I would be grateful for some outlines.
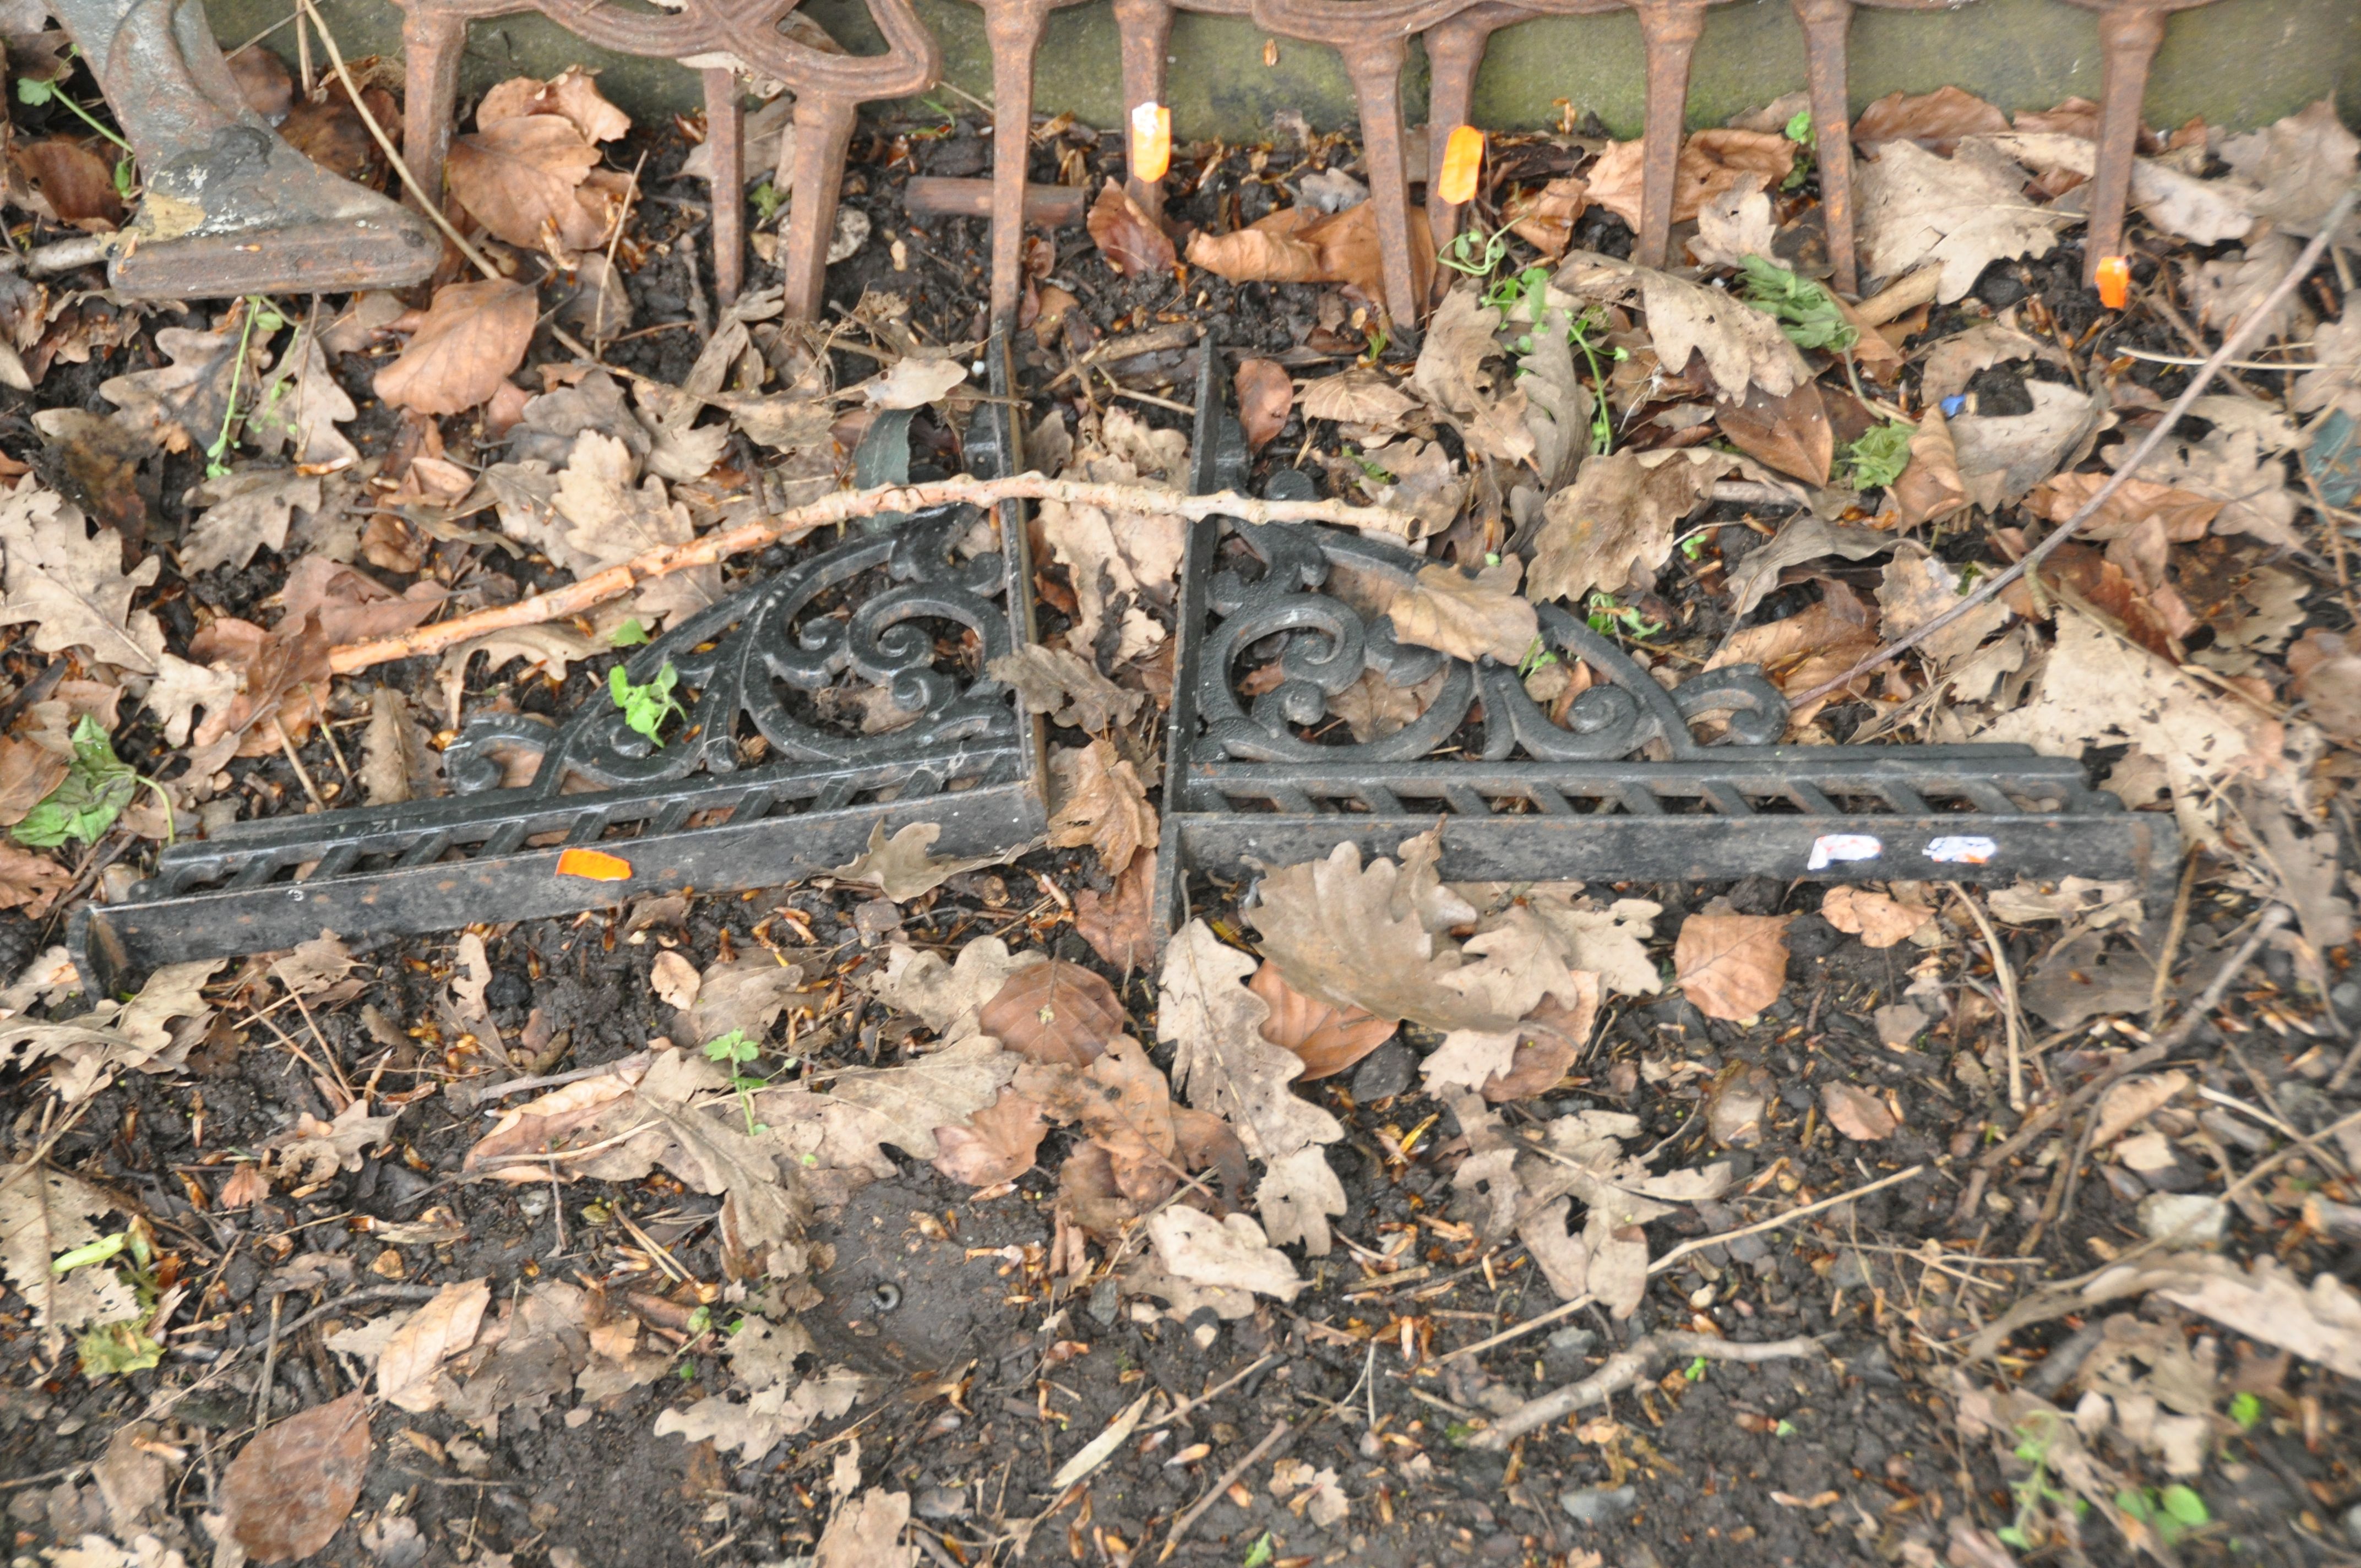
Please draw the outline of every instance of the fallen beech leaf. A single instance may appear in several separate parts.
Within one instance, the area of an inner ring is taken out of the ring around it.
[[[1785,938],[1789,916],[1761,916],[1732,914],[1694,914],[1683,923],[1674,955],[1676,978],[1688,1000],[1708,1017],[1735,1021],[1754,1016],[1778,998],[1784,983],[1788,951]]]
[[[1453,565],[1435,565],[1420,569],[1412,586],[1394,598],[1386,609],[1398,639],[1405,644],[1436,649],[1456,658],[1472,661],[1488,654],[1501,663],[1515,667],[1534,650],[1539,635],[1538,615],[1532,603],[1516,592],[1522,574],[1522,560],[1511,556],[1470,576]]]
[[[1221,236],[1201,231],[1191,237],[1185,255],[1188,262],[1235,282],[1265,281],[1323,282],[1349,285],[1372,301],[1382,296],[1382,268],[1375,225],[1375,203],[1362,202],[1331,215],[1322,215],[1306,204],[1279,210],[1246,229]],[[1433,247],[1429,240],[1423,208],[1413,208],[1410,213],[1414,288],[1422,297],[1432,278]]]
[[[694,1007],[701,983],[701,976],[694,964],[678,950],[668,948],[660,952],[652,962],[649,978],[651,989],[661,1001],[678,1010],[686,1011]]]
[[[62,781],[72,765],[68,759],[34,741],[0,735],[0,827],[13,827]],[[185,743],[188,735],[185,721],[175,738],[167,723],[167,737],[175,746]],[[155,707],[155,686],[150,687],[149,707]]]
[[[1301,404],[1304,418],[1329,420],[1395,431],[1400,430],[1406,417],[1420,407],[1418,401],[1380,372],[1367,368],[1355,368],[1310,382],[1303,388]]]
[[[1865,945],[1873,948],[1888,948],[1913,935],[1933,918],[1931,911],[1897,901],[1888,895],[1848,884],[1832,887],[1824,897],[1820,913],[1837,930],[1861,937]]]
[[[2168,539],[2179,544],[2203,538],[2224,506],[2224,501],[2147,479],[2129,478],[2077,530],[2078,537],[2091,542],[2107,541],[2123,535],[2148,517],[2161,521]],[[2064,522],[2111,480],[2108,475],[2079,472],[2057,475],[2041,483],[2026,498],[2026,506],[2052,522]]]
[[[1293,384],[1284,367],[1272,359],[1251,357],[1241,360],[1234,376],[1240,422],[1250,449],[1258,451],[1284,429],[1293,404]]]
[[[427,414],[454,414],[488,401],[522,361],[537,321],[536,295],[532,289],[511,280],[448,284],[437,290],[428,311],[401,355],[375,376],[374,389],[385,402]]]
[[[1575,225],[1589,204],[1587,182],[1580,178],[1569,176],[1551,180],[1537,192],[1520,192],[1509,199],[1502,214],[1514,233],[1536,247],[1547,260],[1555,261],[1570,245]]]
[[[1315,280],[1321,269],[1319,253],[1290,232],[1281,233],[1257,225],[1221,236],[1200,231],[1191,237],[1185,253],[1188,263],[1233,281],[1302,282]]]
[[[360,1495],[371,1445],[367,1396],[358,1390],[266,1428],[251,1440],[226,1469],[223,1478],[223,1510],[226,1532],[254,1563],[269,1563],[308,1557],[324,1549],[351,1513]]]
[[[1737,464],[1730,455],[1690,450],[1645,455],[1627,449],[1584,461],[1573,484],[1548,499],[1526,589],[1532,600],[1563,599],[1579,606],[1591,589],[1620,593],[1635,572],[1653,572],[1670,557],[1675,527],[1703,500],[1712,483]]]
[[[1174,246],[1157,221],[1130,196],[1123,181],[1110,179],[1087,214],[1086,227],[1101,253],[1119,276],[1131,277],[1169,271],[1177,264]]]
[[[1003,1088],[993,1104],[972,1113],[966,1122],[936,1127],[935,1135],[939,1153],[934,1162],[935,1168],[948,1177],[979,1188],[1013,1180],[1035,1167],[1039,1146],[1049,1127],[1040,1104],[1010,1088]]]
[[[1770,181],[1763,172],[1746,172],[1724,191],[1702,203],[1697,216],[1698,235],[1688,243],[1692,257],[1701,266],[1739,267],[1748,256],[1772,257],[1777,230],[1766,188]]]
[[[1628,305],[1636,299],[1645,314],[1648,333],[1666,374],[1685,373],[1693,356],[1700,356],[1721,401],[1741,401],[1750,382],[1780,398],[1812,376],[1800,353],[1772,316],[1723,291],[1609,257],[1584,252],[1571,254],[1554,279],[1553,286],[1587,301]]]
[[[379,1357],[376,1378],[379,1395],[400,1408],[418,1414],[434,1409],[440,1401],[434,1384],[444,1360],[472,1346],[489,1299],[489,1280],[480,1278],[447,1285],[393,1330]]]
[[[1880,1141],[1891,1135],[1898,1126],[1886,1103],[1876,1095],[1849,1083],[1831,1081],[1822,1084],[1821,1103],[1828,1121],[1841,1135],[1857,1141]]]
[[[983,1032],[999,1038],[1006,1048],[1038,1063],[1086,1067],[1126,1025],[1126,1014],[1112,986],[1101,975],[1079,965],[1055,959],[1017,970],[978,1014]]]
[[[2006,133],[2011,127],[2008,118],[1999,108],[1953,85],[1946,85],[1927,94],[1908,95],[1897,91],[1870,104],[1852,123],[1852,140],[1863,148],[1907,138],[1934,152],[1948,155],[1962,137]]]
[[[2043,209],[2023,194],[2026,172],[1986,142],[1962,142],[1955,158],[1944,159],[1909,141],[1894,141],[1860,167],[1861,240],[1865,270],[1880,280],[1894,279],[1927,262],[1943,266],[1937,298],[1945,304],[1964,297],[1986,267],[1994,260],[2048,255],[2070,216]]]
[[[1702,203],[1727,192],[1746,173],[1760,174],[1773,188],[1788,176],[1799,148],[1781,133],[1719,128],[1698,131],[1685,139],[1679,155],[1671,220],[1676,224],[1697,219]],[[1614,213],[1636,232],[1640,218],[1643,141],[1612,142],[1586,173],[1588,202]]]
[[[572,122],[585,138],[593,142],[613,140],[630,132],[631,118],[599,93],[594,79],[577,66],[570,66],[548,82],[521,76],[498,83],[486,92],[475,115],[480,131],[503,120],[531,115],[561,115]]]
[[[899,903],[917,897],[959,872],[994,863],[997,857],[965,859],[936,858],[929,850],[943,829],[939,822],[922,822],[905,825],[888,839],[883,822],[874,825],[865,850],[851,862],[832,869],[830,873],[846,881],[878,887],[887,899]]]
[[[1800,692],[1843,672],[1877,646],[1876,618],[1871,608],[1843,582],[1828,577],[1819,581],[1821,599],[1793,617],[1737,631],[1726,640],[1707,664],[1709,669],[1756,663],[1781,690]],[[1789,716],[1792,724],[1806,723],[1818,707],[1813,703]]]
[[[34,184],[60,223],[98,234],[110,231],[120,225],[124,212],[121,196],[115,188],[110,164],[82,141],[67,137],[52,137],[28,142],[16,151]]]
[[[1895,506],[1899,527],[1905,531],[1950,516],[1969,504],[1969,496],[1960,470],[1955,444],[1942,410],[1930,400],[1910,441],[1907,464],[1888,492]]]
[[[871,405],[886,410],[915,409],[939,400],[966,378],[966,367],[957,361],[939,353],[913,352],[897,360],[886,373],[864,384],[861,389]]]
[[[1751,387],[1743,403],[1722,403],[1716,411],[1719,427],[1733,445],[1773,468],[1815,486],[1826,486],[1833,455],[1834,437],[1817,383],[1806,380],[1783,398],[1775,398],[1759,387]]]
[[[1288,984],[1276,965],[1266,959],[1248,982],[1248,989],[1263,1000],[1271,1011],[1259,1029],[1266,1038],[1291,1051],[1304,1061],[1302,1082],[1329,1077],[1349,1069],[1396,1035],[1398,1025],[1357,1007],[1339,1005],[1299,992]]]
[[[603,244],[606,230],[576,193],[602,156],[570,120],[557,115],[529,115],[500,120],[453,142],[446,165],[446,180],[453,197],[492,234],[510,244],[538,251],[547,231],[567,250],[588,250]]]

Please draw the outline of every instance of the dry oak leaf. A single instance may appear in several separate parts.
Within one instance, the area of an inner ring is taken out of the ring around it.
[[[1074,890],[1074,928],[1104,960],[1119,968],[1127,979],[1132,970],[1152,955],[1156,943],[1153,895],[1156,880],[1157,850],[1144,848],[1115,880],[1113,888],[1104,894],[1087,886]]]
[[[993,1104],[972,1113],[965,1123],[939,1126],[934,1131],[939,1152],[933,1166],[946,1176],[981,1189],[1013,1180],[1036,1166],[1038,1147],[1049,1127],[1040,1104],[1011,1088],[1004,1088]]]
[[[163,630],[152,612],[130,609],[133,593],[156,582],[161,560],[151,553],[126,575],[121,537],[114,529],[89,530],[82,511],[27,476],[0,503],[0,555],[5,555],[5,577],[0,577],[0,625],[33,621],[32,646],[47,653],[79,647],[96,662],[143,674],[156,674],[165,654]]]
[[[1254,1197],[1271,1240],[1281,1245],[1301,1241],[1312,1255],[1324,1255],[1331,1247],[1327,1216],[1346,1212],[1345,1196],[1321,1147],[1343,1137],[1343,1128],[1330,1113],[1294,1095],[1290,1083],[1304,1071],[1301,1058],[1263,1036],[1270,1009],[1242,983],[1255,969],[1254,960],[1222,943],[1201,920],[1191,920],[1168,945],[1159,981],[1159,1039],[1176,1045],[1172,1080],[1193,1105],[1226,1118],[1248,1155],[1267,1167]]]
[[[381,1398],[411,1413],[423,1413],[436,1408],[441,1397],[435,1387],[444,1361],[473,1346],[490,1296],[489,1279],[480,1278],[446,1285],[393,1330],[379,1357],[376,1369],[377,1391]]]
[[[1156,220],[1130,196],[1123,181],[1109,179],[1087,214],[1086,228],[1101,253],[1119,276],[1132,277],[1171,270],[1178,258],[1173,243]]]
[[[1994,105],[1950,84],[1928,93],[1910,96],[1897,91],[1870,104],[1851,124],[1852,140],[1861,148],[1905,139],[1916,141],[1934,151],[1948,154],[1962,137],[2007,133],[2011,127],[2008,116]]]
[[[1945,304],[1964,298],[1986,266],[1994,260],[2047,255],[2071,217],[2042,208],[2024,194],[2026,172],[1989,144],[1970,139],[1948,160],[1906,141],[1891,142],[1859,169],[1861,246],[1866,268],[1877,279],[1889,280],[1928,262],[1942,266],[1937,299]]]
[[[269,1563],[310,1557],[326,1547],[351,1513],[360,1495],[372,1444],[367,1395],[357,1390],[265,1429],[247,1443],[223,1475],[223,1531],[253,1563]]]
[[[814,1552],[812,1568],[915,1568],[921,1559],[917,1547],[901,1544],[901,1537],[911,1518],[910,1495],[873,1486],[829,1519]],[[749,1460],[759,1456],[749,1451]]]
[[[1113,988],[1101,975],[1080,965],[1055,959],[1017,969],[977,1014],[980,1028],[999,1039],[1006,1048],[1036,1063],[1085,1067],[1105,1050],[1109,1042],[1125,1030],[1126,1014]]]
[[[1719,428],[1733,445],[1769,466],[1814,486],[1827,485],[1834,447],[1834,435],[1817,383],[1806,381],[1783,398],[1774,398],[1759,388],[1752,388],[1744,402],[1722,404],[1717,412]]]
[[[0,909],[22,909],[27,917],[38,918],[46,913],[52,901],[74,883],[73,872],[51,859],[23,849],[11,840],[0,839]]]
[[[1274,1245],[1253,1217],[1236,1212],[1219,1219],[1194,1209],[1174,1204],[1148,1218],[1147,1228],[1158,1258],[1169,1274],[1192,1283],[1255,1292],[1290,1303],[1308,1282],[1298,1276],[1290,1260]]]
[[[1573,297],[1573,302],[1551,297],[1553,308],[1578,302],[1622,304],[1637,302],[1645,314],[1648,333],[1666,373],[1680,374],[1694,355],[1701,355],[1721,401],[1742,400],[1750,382],[1780,398],[1812,378],[1807,364],[1773,318],[1723,291],[1608,256],[1573,251],[1552,280],[1553,290]]]
[[[1861,937],[1865,945],[1873,948],[1888,948],[1912,936],[1934,918],[1930,911],[1880,894],[1848,884],[1830,889],[1824,897],[1819,913],[1839,931]]]
[[[1293,383],[1285,367],[1271,358],[1250,357],[1240,360],[1234,379],[1241,427],[1250,449],[1257,452],[1284,429],[1294,403]]]
[[[1421,407],[1416,400],[1378,370],[1358,367],[1306,383],[1300,402],[1305,418],[1328,420],[1398,432],[1410,414]]]
[[[427,414],[454,414],[487,402],[522,361],[537,321],[537,298],[533,289],[511,280],[448,284],[435,291],[432,303],[401,355],[375,376],[374,389],[385,402]]]
[[[72,765],[70,757],[60,755],[37,741],[0,735],[0,828],[12,827],[21,820],[64,779]],[[177,737],[167,730],[167,739],[176,746],[185,743],[187,735],[185,718]],[[185,665],[185,662],[174,660],[173,663]],[[151,684],[151,707],[154,688]]]
[[[1791,917],[1700,913],[1687,916],[1676,941],[1674,958],[1676,979],[1687,999],[1708,1017],[1735,1021],[1753,1017],[1777,999],[1784,984],[1788,950],[1784,934]]]
[[[1047,955],[1035,951],[1013,953],[995,937],[967,942],[951,963],[936,954],[896,945],[888,950],[884,973],[866,983],[882,1003],[917,1014],[948,1046],[983,1034],[979,1017],[983,1009],[1023,967],[1047,961]]]
[[[2361,139],[2345,126],[2334,102],[2323,98],[2263,129],[2224,139],[2220,149],[2224,160],[2257,190],[2250,203],[2257,215],[2268,220],[2287,235],[2308,237],[2316,232],[2329,207],[2353,181],[2361,159]]]
[[[1539,620],[1533,606],[1518,593],[1523,562],[1511,555],[1499,565],[1482,568],[1472,577],[1454,566],[1437,564],[1420,569],[1411,587],[1399,593],[1386,610],[1400,642],[1439,650],[1455,658],[1472,661],[1487,655],[1512,668],[1532,652],[1539,640]]]
[[[1145,693],[1118,687],[1085,658],[1068,648],[1029,644],[990,662],[986,674],[1012,687],[1027,711],[1042,715],[1054,724],[1098,734],[1131,722],[1147,698]]]
[[[2120,537],[2151,516],[2161,521],[2168,541],[2187,543],[2203,538],[2225,502],[2148,479],[2129,478],[2076,531],[2079,538],[2098,543]],[[2054,523],[2064,523],[2111,480],[2108,475],[2077,472],[2056,475],[2037,487],[2026,499],[2027,507]]]
[[[1966,596],[1957,588],[1960,571],[1913,543],[1900,546],[1882,572],[1877,596],[1883,636],[1904,636],[1957,607]],[[2003,627],[2012,616],[2008,608],[1998,601],[1988,601],[1918,643],[1916,652],[1935,674],[1943,674],[1974,652],[1988,635]]]
[[[1774,187],[1788,176],[1800,148],[1780,133],[1727,129],[1699,130],[1684,140],[1678,159],[1671,221],[1677,224],[1697,219],[1704,203],[1731,189],[1744,175],[1759,175]],[[1585,174],[1588,202],[1616,214],[1635,232],[1639,226],[1644,141],[1611,142]]]
[[[1056,748],[1049,756],[1049,768],[1059,804],[1049,822],[1049,844],[1058,847],[1093,846],[1104,870],[1118,876],[1139,850],[1158,842],[1158,817],[1134,765],[1103,738],[1083,748]]]
[[[1910,439],[1908,462],[1888,492],[1895,511],[1897,526],[1905,531],[1948,517],[1968,506],[1970,499],[1948,423],[1939,407],[1930,400]]]
[[[1867,1091],[1849,1083],[1831,1081],[1822,1084],[1821,1103],[1829,1124],[1846,1137],[1858,1141],[1880,1141],[1892,1135],[1898,1124],[1884,1101]]]
[[[1396,1035],[1398,1025],[1357,1007],[1344,1006],[1303,994],[1288,985],[1277,965],[1267,960],[1257,968],[1247,987],[1269,1007],[1269,1015],[1260,1027],[1265,1037],[1296,1054],[1304,1063],[1303,1082],[1329,1077],[1349,1069]]]
[[[119,408],[113,422],[175,453],[209,444],[225,427],[236,389],[252,387],[261,350],[236,323],[213,332],[167,326],[156,332],[156,346],[173,360],[170,365],[113,378],[100,384],[100,394]],[[239,356],[242,345],[247,357],[241,367]]]
[[[2050,382],[2036,381],[2025,384],[2034,406],[2030,412],[2015,415],[1961,414],[1949,422],[1958,472],[1970,497],[1989,511],[2015,501],[2037,484],[2080,458],[2098,432],[2106,411],[2102,398]]]
[[[1551,180],[1537,191],[1520,192],[1511,196],[1503,208],[1503,215],[1512,231],[1540,251],[1545,260],[1555,261],[1571,243],[1574,227],[1588,205],[1587,182],[1578,177],[1567,176]]]
[[[1626,449],[1584,461],[1572,485],[1547,499],[1526,590],[1530,600],[1563,599],[1579,605],[1592,589],[1620,593],[1635,573],[1653,573],[1671,556],[1675,528],[1706,499],[1713,483],[1737,465],[1730,455],[1692,449],[1644,454]]]
[[[607,227],[576,193],[602,156],[570,120],[557,115],[528,115],[498,121],[454,142],[447,158],[446,179],[452,196],[494,236],[511,245],[538,252],[547,232],[567,251],[588,250],[604,243]]]
[[[652,550],[688,543],[696,532],[686,506],[670,499],[663,480],[651,473],[633,488],[634,458],[622,440],[587,431],[577,437],[569,465],[558,477],[552,502],[555,515],[540,537],[554,561],[583,577]],[[702,610],[723,597],[719,566],[708,565],[664,576],[641,589],[632,604],[640,618],[650,623]]]
[[[44,1168],[27,1176],[24,1166],[0,1167],[0,1178],[13,1184],[0,1188],[0,1268],[22,1302],[29,1304],[33,1326],[48,1330],[45,1339],[50,1355],[60,1354],[66,1343],[64,1333],[91,1324],[139,1321],[142,1310],[130,1284],[112,1268],[86,1267],[58,1274],[50,1266],[56,1256],[99,1241],[102,1232],[92,1221],[116,1209],[116,1199],[65,1172]]]
[[[940,350],[919,350],[902,356],[887,371],[867,382],[859,389],[871,405],[886,410],[917,409],[940,400],[966,379],[967,367]]]
[[[846,881],[877,888],[895,903],[907,902],[933,889],[953,875],[997,862],[1005,857],[941,858],[932,855],[931,847],[943,830],[940,822],[911,822],[887,836],[883,821],[873,826],[865,850],[850,862],[831,869],[831,874]]]
[[[323,504],[321,477],[294,469],[256,466],[238,469],[219,478],[208,478],[189,491],[189,505],[205,510],[185,535],[181,552],[181,571],[192,574],[227,565],[242,570],[258,549],[282,550],[295,508],[316,515]]]
[[[1771,181],[1760,172],[1749,172],[1699,206],[1697,236],[1688,243],[1692,258],[1702,267],[1740,267],[1748,256],[1772,257],[1776,236],[1776,225],[1766,188]]]

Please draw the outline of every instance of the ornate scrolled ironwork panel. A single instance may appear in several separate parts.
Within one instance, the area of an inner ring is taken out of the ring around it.
[[[1789,711],[1784,696],[1752,665],[1708,671],[1667,688],[1610,639],[1555,605],[1538,606],[1539,637],[1526,667],[1555,662],[1572,676],[1545,706],[1519,670],[1485,656],[1473,663],[1400,641],[1383,608],[1432,562],[1400,546],[1324,526],[1210,519],[1193,525],[1183,566],[1175,699],[1170,718],[1159,907],[1167,925],[1182,917],[1190,869],[1300,863],[1351,840],[1367,854],[1393,854],[1403,839],[1440,828],[1444,875],[1466,881],[1817,879],[2131,878],[2169,896],[2179,841],[2170,817],[2130,811],[2087,783],[2079,759],[2043,757],[2022,746],[1779,746]],[[1243,443],[1223,402],[1210,347],[1199,388],[1197,488],[1234,486],[1246,468]],[[1310,495],[1309,480],[1289,472],[1273,477],[1272,494]]]
[[[663,745],[632,729],[603,687],[562,724],[514,713],[478,716],[444,752],[449,797],[237,823],[211,838],[170,847],[127,901],[84,909],[71,941],[91,994],[109,994],[158,964],[289,947],[329,930],[349,938],[573,913],[653,893],[776,886],[851,861],[877,828],[939,823],[936,853],[971,857],[1008,852],[1043,834],[1039,727],[986,667],[1032,637],[1022,510],[1008,502],[996,517],[999,550],[962,554],[983,514],[963,505],[917,513],[813,554],[679,622],[623,666],[634,685],[674,669],[686,711],[663,730]],[[1005,394],[983,407],[967,444],[972,467],[989,476],[1020,461]],[[625,869],[614,882],[566,874],[560,861],[571,850],[598,850]]]

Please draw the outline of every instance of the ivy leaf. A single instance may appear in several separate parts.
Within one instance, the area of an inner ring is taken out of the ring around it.
[[[87,713],[79,719],[71,736],[75,756],[65,779],[12,830],[18,843],[38,849],[57,848],[71,839],[88,845],[104,835],[134,797],[139,783],[136,771],[115,756],[107,732]]]

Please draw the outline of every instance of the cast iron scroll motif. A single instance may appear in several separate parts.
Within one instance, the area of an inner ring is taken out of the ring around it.
[[[1400,546],[1323,526],[1207,520],[1192,526],[1184,560],[1158,906],[1167,923],[1183,918],[1188,870],[1284,865],[1321,858],[1348,840],[1367,855],[1393,854],[1403,839],[1440,828],[1444,875],[1466,881],[1883,879],[2013,882],[2016,877],[2131,879],[2169,898],[2179,841],[2169,817],[2132,811],[2087,784],[2079,759],[2043,757],[2022,746],[1781,746],[1788,704],[1752,665],[1709,671],[1666,689],[1609,638],[1554,605],[1539,606],[1542,653],[1587,669],[1593,684],[1555,716],[1529,696],[1517,670],[1485,657],[1472,663],[1399,641],[1379,604],[1431,562]],[[1201,379],[1195,487],[1201,493],[1238,484],[1246,455],[1214,381]],[[1423,705],[1394,732],[1355,742],[1339,708],[1365,674]],[[1309,495],[1303,475],[1280,473],[1270,492]]]
[[[888,836],[912,822],[939,824],[935,853],[967,857],[1006,853],[1045,831],[1038,726],[985,667],[1032,637],[1023,517],[1011,502],[998,516],[999,550],[961,552],[984,516],[968,505],[929,509],[812,555],[683,621],[627,662],[628,679],[644,684],[671,663],[687,700],[662,747],[630,728],[603,688],[562,725],[511,714],[475,718],[444,753],[453,797],[236,824],[210,839],[170,847],[128,900],[81,911],[70,938],[89,994],[112,994],[159,964],[286,948],[330,930],[347,939],[573,913],[652,894],[778,886],[851,861],[881,826]],[[986,476],[1014,469],[1017,449],[1005,400],[984,403],[966,444],[972,467]],[[592,880],[563,869],[566,850],[598,850],[626,868],[617,881]],[[864,734],[855,703],[888,692],[895,728]],[[537,757],[530,784],[501,788],[505,768]]]

